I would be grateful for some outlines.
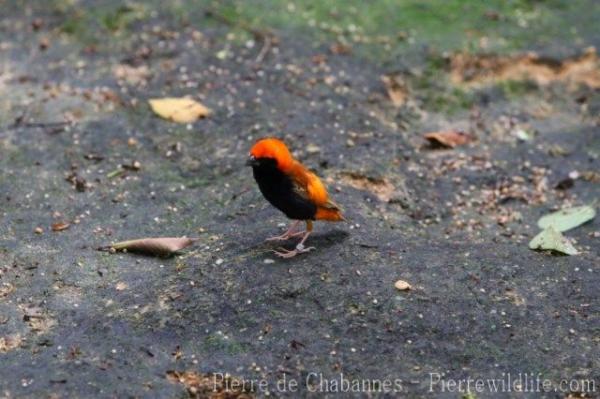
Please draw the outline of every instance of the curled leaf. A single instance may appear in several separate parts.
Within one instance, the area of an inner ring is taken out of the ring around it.
[[[53,224],[52,225],[52,230],[56,232],[65,230],[69,228],[70,227],[70,223],[66,222],[58,222]]]
[[[449,148],[455,148],[453,147],[464,145],[474,140],[473,136],[465,132],[461,131],[450,130],[448,131],[443,131],[426,133],[424,136],[431,144],[435,146],[439,146]]]
[[[578,252],[569,240],[561,234],[561,232],[556,230],[552,225],[546,228],[532,239],[529,244],[529,248],[535,250],[549,250],[559,252],[568,255],[577,255]]]
[[[546,215],[539,219],[538,226],[543,229],[552,226],[556,230],[560,232],[564,232],[574,228],[594,218],[596,214],[596,212],[594,208],[590,206],[580,206],[578,207],[568,208]]]
[[[180,123],[190,123],[195,121],[200,118],[210,115],[211,110],[195,100],[188,98],[164,98],[160,99],[150,99],[149,103],[153,111],[158,115],[165,119]]]
[[[193,244],[197,239],[182,237],[161,237],[159,238],[146,238],[124,241],[113,244],[108,247],[98,248],[102,250],[127,251],[160,256],[168,256],[176,252]]]
[[[227,374],[218,378],[213,374],[199,373],[195,371],[182,371],[168,370],[166,373],[166,378],[169,382],[183,385],[192,397],[205,398],[230,398],[249,399],[254,397],[250,384],[244,384],[242,379]]]

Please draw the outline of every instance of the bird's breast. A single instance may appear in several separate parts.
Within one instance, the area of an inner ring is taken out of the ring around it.
[[[253,168],[253,174],[261,192],[265,198],[275,207],[284,213],[288,218],[298,220],[314,220],[317,210],[316,205],[308,199],[301,196],[294,188],[294,183],[291,178],[277,168],[269,165],[257,166]]]

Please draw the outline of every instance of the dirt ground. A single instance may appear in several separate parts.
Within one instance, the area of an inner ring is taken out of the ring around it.
[[[600,203],[600,61],[592,47],[600,48],[600,33],[582,21],[576,38],[551,30],[537,41],[506,39],[505,49],[477,47],[501,38],[502,28],[488,38],[484,30],[469,38],[478,45],[434,44],[411,29],[385,34],[366,28],[364,38],[350,28],[338,36],[333,21],[341,17],[332,11],[303,27],[274,17],[261,24],[243,9],[204,1],[175,10],[152,2],[95,2],[66,0],[35,3],[0,1],[0,374],[0,398],[135,397],[477,397],[598,397],[600,393],[600,218],[566,233],[581,253],[572,257],[529,250],[540,216],[563,207]],[[317,250],[289,260],[276,258],[265,238],[280,232],[288,221],[264,200],[244,163],[251,145],[259,137],[275,135],[285,140],[300,160],[321,175],[348,218],[348,223],[318,223],[308,243]],[[532,26],[566,12],[564,22],[600,16],[597,3],[578,1],[569,4],[517,1],[507,9],[476,10],[475,20],[507,27],[523,14]],[[103,252],[96,249],[123,239],[164,236],[199,237],[199,243],[170,258]],[[468,392],[443,386],[438,380],[499,379],[520,374],[548,380],[550,392]],[[212,115],[191,124],[176,124],[153,115],[147,99],[190,95],[213,110]],[[391,381],[392,390],[336,393],[331,383],[342,376],[350,381]],[[464,131],[470,142],[453,148],[437,148],[422,137],[426,132]],[[232,376],[227,387],[219,380],[213,393],[214,378],[227,373]],[[393,286],[400,279],[413,287],[403,292]],[[289,387],[290,379],[298,382],[298,392]],[[246,382],[246,392],[232,384]]]

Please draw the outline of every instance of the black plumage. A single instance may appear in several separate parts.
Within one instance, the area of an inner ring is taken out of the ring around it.
[[[277,161],[272,158],[263,158],[255,160],[251,165],[254,177],[263,196],[275,207],[284,213],[288,218],[296,220],[315,220],[315,216],[317,211],[317,206],[312,202],[300,194],[292,179],[277,168]]]

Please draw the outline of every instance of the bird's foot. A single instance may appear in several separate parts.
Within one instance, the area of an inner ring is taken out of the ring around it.
[[[306,232],[303,231],[301,232],[291,233],[287,232],[281,235],[267,238],[265,241],[269,242],[270,241],[284,241],[297,236],[302,235]]]
[[[290,238],[289,234],[282,234],[282,235],[270,237],[264,240],[267,242],[272,241],[282,241],[286,240]]]
[[[317,248],[313,247],[306,247],[305,248],[303,244],[298,244],[294,250],[288,250],[284,248],[280,248],[280,251],[272,251],[278,256],[284,258],[291,258],[301,253],[303,253],[308,252]]]

